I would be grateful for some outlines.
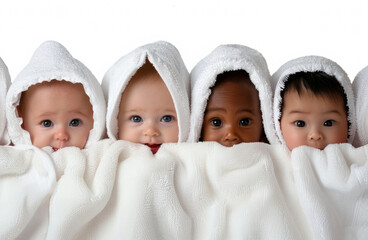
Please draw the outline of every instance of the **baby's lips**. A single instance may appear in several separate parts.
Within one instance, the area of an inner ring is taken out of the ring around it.
[[[145,145],[149,147],[150,147],[151,150],[154,155],[159,149],[161,145],[162,144],[150,144],[146,143]]]
[[[58,150],[63,148],[66,147],[64,144],[60,144],[62,145],[58,147],[52,147],[52,148],[54,152],[58,151]]]

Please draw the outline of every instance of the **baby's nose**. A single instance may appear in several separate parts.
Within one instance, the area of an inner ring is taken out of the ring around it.
[[[312,129],[309,133],[309,140],[318,141],[323,139],[323,135],[321,131],[319,129],[315,128],[316,129]]]
[[[160,135],[159,132],[158,128],[153,124],[148,124],[144,130],[143,132],[144,136],[153,137],[159,136]]]
[[[235,129],[230,126],[226,129],[225,135],[224,138],[225,143],[226,142],[233,142],[232,146],[233,145],[238,143],[240,138],[239,137],[235,130]]]
[[[61,127],[57,129],[55,133],[55,139],[59,141],[68,141],[69,139],[69,135],[65,128],[63,127]]]

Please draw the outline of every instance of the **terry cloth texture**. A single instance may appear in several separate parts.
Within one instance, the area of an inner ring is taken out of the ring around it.
[[[356,119],[357,123],[357,130],[355,138],[353,143],[357,147],[365,145],[368,143],[368,97],[367,99],[368,93],[368,65],[358,73],[353,82],[353,90],[355,94]]]
[[[191,142],[198,142],[200,137],[204,114],[211,91],[211,87],[215,85],[217,75],[228,71],[245,70],[249,75],[250,79],[258,91],[263,121],[263,125],[266,136],[272,144],[276,138],[276,135],[272,125],[272,92],[270,82],[270,75],[267,64],[263,56],[257,51],[248,47],[234,44],[235,45],[220,45],[215,49],[195,66],[191,73],[191,87],[192,93],[191,106],[191,128],[188,141]]]
[[[323,151],[313,148],[305,146],[298,147],[292,151],[290,160],[292,165],[293,173],[293,181],[296,187],[294,194],[297,194],[302,209],[309,222],[309,226],[312,231],[312,237],[302,239],[366,239],[368,232],[368,180],[367,175],[368,171],[367,154],[368,146],[357,148],[345,143],[346,144],[332,144],[327,146]]]
[[[49,214],[49,201],[56,184],[56,177],[53,159],[46,152],[31,145],[18,145],[16,146],[0,146],[0,239],[46,239],[40,235],[47,233]]]
[[[222,146],[216,142],[186,143],[165,143],[155,155],[143,144],[106,139],[96,142],[85,150],[74,147],[64,148],[52,153],[50,159],[46,159],[47,152],[38,149],[19,151],[20,147],[0,146],[0,239],[54,240],[75,239],[81,240],[88,239],[181,239],[185,240],[220,239],[232,240],[239,239],[333,239],[344,240],[367,239],[368,229],[368,145],[356,149],[350,144],[332,144],[321,150],[304,146],[295,149],[291,152],[281,144],[243,143],[230,148]]]
[[[189,99],[189,74],[177,49],[171,43],[160,41],[139,47],[121,58],[107,71],[102,81],[102,86],[105,96],[108,102],[106,121],[107,133],[109,138],[116,140],[118,135],[118,115],[121,96],[124,90],[132,77],[136,73],[138,69],[144,65],[147,59],[154,67],[166,85],[170,93],[174,103],[178,119],[179,134],[178,141],[183,142],[187,140],[189,129],[190,114]]]
[[[106,104],[100,84],[88,68],[70,54],[64,46],[57,42],[53,41],[46,41],[36,50],[28,64],[18,75],[10,87],[7,95],[6,104],[7,117],[9,124],[8,129],[11,140],[15,145],[22,144],[31,144],[30,134],[21,128],[22,120],[18,115],[16,108],[19,103],[21,97],[21,93],[27,90],[31,86],[36,84],[53,80],[66,81],[73,83],[81,83],[92,104],[94,124],[89,136],[86,147],[102,138],[105,130],[105,121]]]
[[[6,98],[7,91],[9,87],[11,82],[10,77],[7,66],[5,64],[1,58],[0,59],[0,145],[8,145],[10,142],[7,130],[6,110],[5,106]]]
[[[321,71],[331,76],[334,76],[343,88],[347,98],[347,104],[349,109],[348,116],[348,121],[350,122],[349,131],[349,135],[348,142],[351,143],[354,138],[355,133],[356,129],[355,110],[354,101],[354,96],[350,79],[344,70],[336,63],[329,59],[323,57],[317,56],[305,56],[289,61],[283,65],[273,74],[272,79],[272,86],[274,90],[274,100],[273,104],[274,118],[274,124],[278,138],[279,143],[286,144],[282,136],[279,119],[281,118],[281,108],[280,110],[282,100],[280,94],[283,89],[284,89],[285,83],[288,79],[289,75],[299,72],[312,72]]]

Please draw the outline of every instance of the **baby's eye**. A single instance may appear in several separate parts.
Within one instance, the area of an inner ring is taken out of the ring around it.
[[[140,116],[136,115],[134,116],[133,116],[129,119],[132,121],[137,123],[138,122],[142,122],[142,118]]]
[[[218,127],[222,126],[222,121],[219,119],[213,119],[212,121],[211,119],[211,123],[210,121],[211,125],[212,125],[216,127]]]
[[[48,120],[43,120],[41,123],[42,126],[45,127],[49,127],[53,126],[53,125],[52,121]]]
[[[328,120],[324,122],[324,126],[330,127],[334,125],[334,121],[332,120]]]
[[[294,122],[295,126],[300,127],[305,127],[306,123],[304,121],[298,120]]]
[[[245,119],[241,119],[239,124],[241,125],[239,126],[246,126],[251,125],[249,124],[253,121],[252,120],[248,118],[243,118]]]
[[[72,122],[69,123],[69,126],[76,127],[82,124],[82,121],[78,119],[74,119],[70,121]]]
[[[161,118],[161,122],[169,122],[173,121],[174,117],[169,115],[166,115]]]

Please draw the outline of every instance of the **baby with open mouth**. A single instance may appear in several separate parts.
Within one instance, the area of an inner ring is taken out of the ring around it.
[[[147,145],[151,149],[152,153],[156,153],[159,149],[162,143],[174,142],[178,142],[178,125],[177,116],[174,104],[170,94],[165,84],[153,66],[150,62],[146,62],[136,73],[132,78],[128,84],[122,95],[119,108],[118,121],[118,125],[119,129],[118,138]]]
[[[189,74],[182,61],[179,53],[174,46],[163,41],[145,45],[136,49],[116,62],[105,75],[102,83],[102,87],[108,97],[107,121],[107,132],[109,137],[113,139],[126,140],[131,142],[143,144],[149,147],[153,154],[157,152],[163,143],[181,142],[186,141],[189,130]]]

